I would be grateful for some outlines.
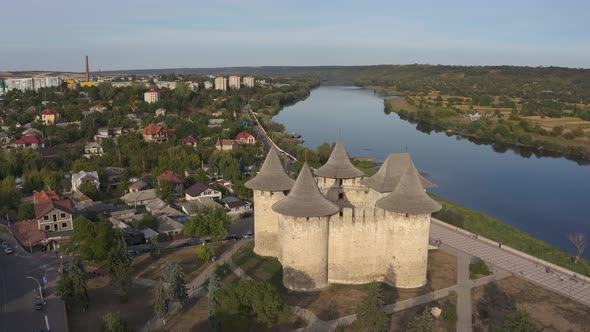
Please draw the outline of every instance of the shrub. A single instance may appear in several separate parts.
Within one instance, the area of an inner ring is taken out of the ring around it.
[[[458,317],[457,315],[456,306],[454,305],[450,305],[450,304],[446,306],[445,306],[442,311],[442,317],[445,321],[449,321],[452,322],[457,321]]]
[[[208,261],[212,259],[215,254],[214,250],[208,245],[204,245],[198,246],[197,251],[197,257],[199,260]]]

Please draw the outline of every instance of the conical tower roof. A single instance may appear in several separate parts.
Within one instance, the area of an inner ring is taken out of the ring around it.
[[[396,154],[389,154],[387,158],[378,171],[378,172],[369,178],[363,179],[361,183],[362,184],[380,193],[391,192],[394,190],[404,172],[412,162],[409,153],[398,153]],[[419,173],[418,176],[423,188],[432,188],[437,187],[435,184],[424,178]]]
[[[363,176],[364,172],[354,167],[344,146],[340,138],[338,140],[327,162],[315,172],[316,176],[327,177],[325,178],[344,179],[355,178]]]
[[[278,155],[274,147],[271,148],[258,174],[252,179],[246,182],[245,186],[250,189],[275,192],[289,190],[293,187],[294,181],[286,174]]]
[[[376,202],[376,206],[385,210],[398,213],[407,214],[429,214],[439,210],[443,207],[427,195],[420,181],[418,172],[410,160],[410,164],[402,174],[393,192]]]
[[[307,164],[305,163],[293,187],[287,196],[273,205],[272,209],[276,212],[283,215],[298,217],[315,217],[328,216],[334,214],[339,211],[339,207],[324,197],[321,193]]]

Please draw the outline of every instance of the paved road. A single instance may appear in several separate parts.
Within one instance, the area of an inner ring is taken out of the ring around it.
[[[468,233],[455,227],[433,219],[431,225],[430,238],[441,240],[443,244],[473,256],[478,257],[492,265],[505,270],[528,281],[577,301],[590,307],[590,284],[583,282],[581,277],[573,278],[573,272],[558,268],[549,263],[539,259],[528,257],[524,254],[506,246],[498,247],[498,245],[480,236],[476,240]],[[546,266],[553,266],[552,273],[546,272]]]
[[[471,257],[463,253],[459,253],[457,256],[458,263],[457,270],[457,310],[458,318],[456,327],[458,331],[466,331],[464,332],[472,331],[472,313],[471,290],[473,283],[473,281],[469,279],[470,275],[469,268]]]
[[[63,303],[54,293],[54,287],[58,277],[59,259],[51,256],[38,254],[32,255],[26,253],[11,240],[6,234],[2,234],[0,237],[11,244],[15,251],[13,255],[0,254],[0,332],[30,331],[38,329],[48,330],[46,318],[52,331],[61,332],[66,330],[65,316]],[[31,276],[38,279],[43,285],[43,277],[46,276],[48,281],[44,292],[47,303],[44,310],[38,311],[33,308],[34,293],[38,288],[37,283],[33,280],[25,278]]]

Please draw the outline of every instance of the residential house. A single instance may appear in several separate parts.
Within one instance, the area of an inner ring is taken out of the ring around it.
[[[38,225],[38,229],[43,230],[48,232],[65,231],[73,230],[73,217],[72,219],[73,210],[71,201],[58,195],[55,191],[44,191],[38,192],[34,191],[34,206],[35,214]]]
[[[233,185],[230,181],[220,178],[215,181],[226,188],[231,192],[233,192]]]
[[[139,179],[128,186],[128,188],[129,192],[138,192],[147,189],[148,185],[146,182],[141,179]]]
[[[58,123],[60,115],[56,110],[51,109],[47,109],[43,111],[41,115],[41,119],[42,123],[46,125]]]
[[[47,231],[40,229],[37,220],[33,220],[29,220],[17,222],[11,224],[11,231],[17,241],[20,243],[22,247],[27,249],[31,252],[36,251],[43,250],[45,246],[44,245],[47,241]]]
[[[239,144],[255,144],[256,142],[256,140],[254,136],[247,132],[240,132],[236,137],[235,141]]]
[[[234,144],[235,144],[234,140],[220,139],[218,138],[216,142],[216,149],[220,151],[229,151],[233,150]]]
[[[224,121],[224,119],[209,119],[208,122],[208,127],[211,128],[219,127]]]
[[[201,197],[181,204],[181,209],[185,214],[189,215],[193,215],[196,209],[209,207],[216,208],[224,208],[224,204],[223,206],[211,198],[207,197]]]
[[[158,143],[167,142],[169,134],[167,129],[162,126],[154,124],[151,124],[146,127],[140,130],[141,135],[142,134],[144,141],[149,142],[154,142]]]
[[[251,204],[248,202],[240,199],[236,197],[229,196],[227,197],[226,197],[222,200],[224,204],[224,205],[228,211],[229,212],[226,213],[235,215],[236,214],[240,214],[244,213],[251,212]]]
[[[71,179],[71,188],[74,193],[79,191],[80,186],[85,183],[89,183],[93,185],[99,191],[100,182],[98,174],[96,171],[86,172],[81,170],[80,172],[72,174]]]
[[[112,131],[107,127],[103,127],[98,129],[97,133],[94,137],[95,141],[98,142],[99,142],[104,139],[108,139],[112,137]]]
[[[85,152],[84,157],[86,158],[90,158],[94,156],[101,156],[105,153],[104,152],[103,148],[100,143],[96,142],[90,142],[85,145]]]
[[[155,103],[159,102],[160,98],[160,94],[161,90],[159,88],[155,87],[148,90],[148,91],[144,93],[144,101],[147,103]]]
[[[107,110],[107,107],[101,104],[97,104],[97,105],[92,106],[89,108],[90,112],[101,112],[101,113],[106,110]]]
[[[133,206],[145,205],[148,202],[157,198],[159,198],[155,189],[142,190],[144,191],[132,192],[128,193],[121,197],[121,200],[128,205]]]
[[[162,108],[160,108],[155,111],[155,115],[156,117],[161,116],[165,116],[166,114],[166,110]]]
[[[15,141],[15,145],[17,148],[20,147],[29,147],[33,149],[43,148],[45,146],[44,143],[45,140],[40,136],[36,134],[24,134],[26,135],[22,135],[19,139]]]
[[[183,139],[182,138],[181,144],[186,145],[192,146],[192,147],[196,148],[197,146],[197,138],[196,138],[192,135],[191,135],[187,137]]]
[[[204,197],[222,199],[222,192],[213,188],[208,185],[200,183],[196,183],[192,185],[192,186],[185,190],[185,199],[188,201],[192,201]]]
[[[183,182],[174,172],[170,171],[165,171],[157,177],[157,182],[161,189],[162,183],[164,181],[174,184],[173,190],[173,194],[176,196],[182,196],[183,190],[184,190],[183,186]]]

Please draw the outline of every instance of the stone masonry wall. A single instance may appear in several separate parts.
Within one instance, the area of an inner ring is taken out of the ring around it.
[[[283,283],[289,290],[304,291],[310,291],[324,288],[328,286],[328,229],[329,217],[314,217],[310,218],[300,217],[294,217],[279,215],[279,240],[282,246],[281,258],[281,262],[283,266]]]
[[[255,243],[254,252],[261,256],[270,256],[280,258],[280,245],[278,241],[278,214],[271,209],[272,205],[276,202],[284,198],[286,196],[281,192],[270,192],[254,190],[254,223]]]
[[[385,281],[399,288],[413,288],[420,287],[426,284],[426,278],[428,254],[428,243],[430,227],[430,214],[422,215],[408,215],[387,212],[387,219],[392,221],[394,237],[388,242],[388,246],[384,252],[386,255],[382,263],[386,267],[385,274]]]

